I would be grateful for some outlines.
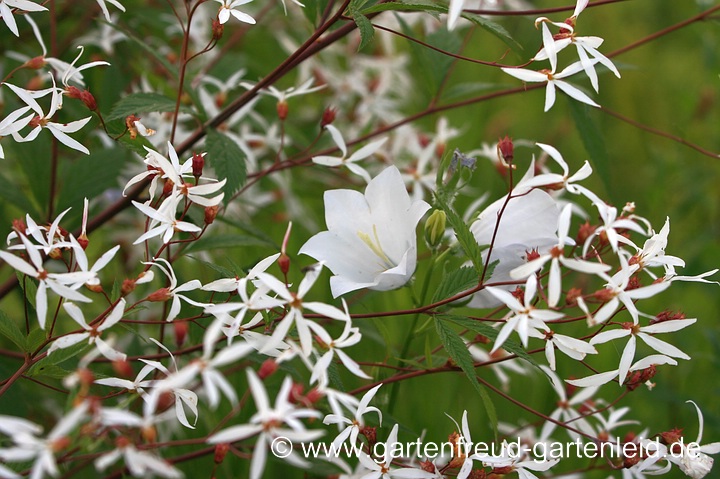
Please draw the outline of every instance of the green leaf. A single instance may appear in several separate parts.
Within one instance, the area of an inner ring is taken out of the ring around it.
[[[9,181],[4,175],[0,175],[0,181],[2,181],[2,188],[0,188],[0,199],[17,207],[24,213],[29,214],[32,218],[37,218],[40,216],[35,206],[26,192],[23,191],[19,186],[16,181]]]
[[[257,239],[274,250],[280,250],[280,245],[276,243],[276,241],[261,229],[250,223],[246,223],[238,221],[223,216],[217,218],[216,221],[219,221],[234,227],[246,233],[250,236]]]
[[[36,140],[29,142],[16,142],[11,144],[17,156],[21,160],[17,162],[20,166],[26,178],[27,184],[27,189],[31,191],[37,205],[42,209],[46,207],[48,203],[50,188],[50,163],[52,156],[48,131],[41,135]]]
[[[430,1],[424,0],[409,0],[405,1],[401,0],[397,1],[377,4],[362,10],[362,14],[368,14],[377,13],[385,11],[421,11],[430,12],[447,13],[448,8]]]
[[[497,414],[493,403],[486,390],[478,381],[474,367],[474,362],[470,353],[465,343],[458,333],[448,326],[439,316],[435,318],[436,329],[444,347],[451,359],[463,370],[473,386],[479,394],[489,418],[492,430],[497,437]]]
[[[27,347],[26,351],[30,353],[34,353],[40,346],[40,345],[44,343],[46,339],[46,331],[38,328],[31,331],[27,338]]]
[[[263,242],[253,237],[234,234],[226,234],[222,235],[219,235],[204,237],[197,241],[192,243],[186,251],[191,252],[214,250],[219,250],[242,246],[266,246]]]
[[[464,252],[473,264],[478,275],[482,275],[483,267],[481,249],[470,229],[463,219],[455,212],[447,201],[440,195],[436,195],[436,206],[446,212],[448,223],[453,229],[460,245]]]
[[[433,303],[449,298],[459,293],[478,285],[479,279],[478,273],[474,267],[465,267],[454,269],[449,273],[444,276],[432,299]]]
[[[213,167],[219,179],[226,179],[227,181],[223,189],[225,194],[223,202],[226,206],[232,198],[233,194],[239,190],[246,180],[247,168],[244,154],[237,144],[231,139],[225,135],[220,133],[213,129],[209,129],[207,133],[205,145],[207,150],[206,162]]]
[[[37,290],[37,286],[34,280],[26,276],[18,271],[16,271],[16,275],[19,283],[24,292],[27,303],[29,303],[30,307],[34,310],[35,306],[36,296]]]
[[[358,47],[358,51],[362,50],[372,41],[374,34],[374,28],[370,20],[366,16],[361,13],[357,11],[353,11],[352,17],[357,26],[361,36],[361,41]]]
[[[14,320],[6,315],[3,311],[0,311],[0,335],[1,335],[7,338],[23,351],[27,351],[26,347],[27,343],[26,338]]]
[[[146,42],[134,35],[132,31],[124,28],[115,22],[102,22],[125,34],[130,41],[150,55],[152,57],[165,68],[165,70],[171,74],[174,78],[178,78],[179,76],[177,68],[170,63],[160,52],[161,50],[153,47]]]
[[[401,0],[397,1],[378,4],[362,10],[362,14],[367,14],[376,13],[384,11],[423,11],[429,13],[447,13],[449,7],[424,0]],[[498,38],[520,56],[523,56],[524,49],[510,34],[503,26],[480,15],[467,12],[463,12],[462,16]]]
[[[524,53],[524,49],[510,34],[503,26],[480,15],[467,12],[463,12],[461,16],[469,20],[479,26],[499,39],[514,51],[518,56],[522,57]]]
[[[608,156],[603,134],[600,131],[589,112],[592,107],[572,100],[569,101],[570,109],[572,115],[583,144],[590,158],[590,162],[595,172],[597,172],[606,189],[612,184],[611,179]]]
[[[54,364],[44,364],[40,365],[41,361],[32,367],[26,374],[31,377],[42,378],[63,379],[71,374],[71,372],[58,366]]]
[[[198,258],[194,256],[187,255],[187,257],[202,264],[207,267],[221,274],[223,278],[233,278],[236,274],[226,268],[225,268],[214,262],[208,262]]]
[[[49,366],[56,366],[87,350],[89,346],[86,342],[82,342],[63,349],[58,349],[35,364],[28,370],[27,375],[32,376],[37,376],[44,375],[46,371],[50,371]]]
[[[485,322],[473,320],[466,317],[448,314],[438,314],[435,319],[446,321],[450,321],[462,327],[470,330],[478,334],[485,336],[494,341],[497,337],[499,331]],[[539,368],[539,364],[533,359],[519,343],[511,339],[507,339],[503,344],[502,348],[511,353],[516,355],[534,366]]]
[[[74,218],[80,218],[83,210],[83,199],[87,197],[91,199],[101,195],[108,190],[119,187],[118,179],[125,165],[127,154],[124,150],[117,148],[103,150],[97,150],[90,155],[79,158],[72,162],[65,162],[65,167],[62,172],[61,189],[58,201],[58,212],[70,207],[74,207],[66,218],[69,222]]]
[[[141,92],[128,95],[116,102],[106,120],[110,121],[125,118],[130,115],[136,115],[151,112],[174,112],[176,107],[176,99],[172,99],[158,93],[151,93]],[[180,111],[186,113],[193,113],[193,110],[184,105],[180,105]]]

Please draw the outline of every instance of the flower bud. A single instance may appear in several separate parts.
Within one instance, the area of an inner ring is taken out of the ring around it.
[[[289,111],[289,107],[286,101],[282,100],[277,103],[276,108],[277,113],[280,120],[283,121],[287,118]]]
[[[153,302],[162,302],[167,301],[172,298],[172,295],[169,288],[165,287],[157,290],[149,295],[147,298],[148,301]]]
[[[302,400],[302,396],[304,389],[303,384],[299,383],[293,383],[293,384],[288,395],[288,399],[290,403],[294,404],[298,404]]]
[[[78,244],[82,247],[83,250],[86,250],[88,245],[89,245],[89,240],[86,234],[81,234],[77,239]]]
[[[430,247],[434,247],[440,244],[444,236],[446,228],[446,213],[441,210],[434,210],[425,223],[425,239]]]
[[[506,167],[512,164],[514,157],[514,145],[511,138],[506,135],[505,137],[500,139],[497,145],[498,158]]]
[[[204,158],[204,154],[195,153],[192,157],[192,168],[193,176],[198,180],[202,175],[205,162]]]
[[[215,464],[221,464],[224,460],[224,459],[228,452],[230,447],[230,443],[221,443],[216,445],[214,455],[214,460]]]
[[[97,103],[93,95],[87,90],[83,90],[80,94],[80,99],[90,111],[97,111]]]
[[[117,376],[126,378],[130,378],[134,376],[134,372],[131,365],[128,361],[124,360],[116,360],[112,362],[112,366],[114,371]]]
[[[25,62],[26,63],[22,66],[29,69],[39,69],[43,68],[46,64],[46,62],[44,56],[37,56],[33,58],[32,58]]]
[[[73,86],[68,86],[66,90],[65,91],[65,95],[69,98],[76,99],[80,99],[82,94],[82,93],[77,87]]]
[[[291,261],[289,256],[285,253],[281,253],[280,257],[278,259],[278,264],[280,268],[280,269],[284,275],[287,275],[289,270]]]
[[[175,321],[173,323],[175,339],[177,347],[181,347],[184,343],[187,337],[189,326],[187,321]]]
[[[263,380],[271,375],[276,372],[278,368],[278,364],[275,360],[271,358],[264,361],[261,366],[258,372],[258,377]]]
[[[317,402],[322,399],[324,395],[321,391],[316,388],[313,388],[307,393],[306,398],[309,402],[309,403],[313,404]]]
[[[215,206],[211,206],[205,207],[204,214],[204,222],[207,226],[213,223],[217,215],[219,209],[219,205],[213,205]]]
[[[337,109],[332,107],[327,107],[323,112],[321,123],[321,127],[323,128],[330,124],[334,122],[337,113]]]
[[[212,36],[213,40],[217,41],[221,39],[223,35],[224,31],[224,25],[216,18],[215,17],[212,21]]]
[[[125,279],[122,284],[121,289],[121,296],[125,296],[131,293],[135,289],[136,285],[136,280],[132,279]]]

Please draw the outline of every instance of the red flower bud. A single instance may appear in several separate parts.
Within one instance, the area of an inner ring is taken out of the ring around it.
[[[503,138],[499,139],[497,147],[498,154],[499,158],[503,160],[506,164],[512,164],[514,157],[514,146],[511,138],[507,135]]]
[[[331,107],[327,107],[323,112],[321,123],[321,127],[323,128],[328,125],[333,123],[336,117],[337,109]]]
[[[217,215],[219,209],[219,205],[215,205],[213,206],[205,207],[204,214],[204,222],[207,226],[213,223]]]
[[[192,168],[193,176],[198,180],[202,175],[205,162],[204,158],[204,154],[195,153],[192,157]]]
[[[225,443],[217,444],[215,448],[214,459],[215,464],[221,464],[228,452],[231,444]]]
[[[150,294],[147,298],[148,301],[155,302],[162,302],[167,301],[172,298],[172,294],[170,292],[169,288],[165,287],[158,290]]]
[[[112,366],[114,371],[117,376],[126,378],[130,378],[134,376],[134,372],[131,365],[128,361],[124,360],[116,360],[112,362]]]
[[[24,67],[30,69],[39,69],[43,68],[46,64],[45,58],[42,56],[37,56],[25,62]]]
[[[278,118],[282,121],[286,119],[288,115],[289,111],[289,107],[286,101],[282,100],[277,103],[276,109],[278,116]]]
[[[173,323],[176,345],[180,348],[184,343],[188,334],[189,326],[187,321],[175,321]]]
[[[132,279],[125,279],[122,284],[121,288],[121,292],[122,296],[126,296],[134,290],[136,286],[136,280]]]
[[[273,359],[266,359],[262,364],[258,372],[259,378],[263,380],[271,375],[277,371],[278,367],[277,362]]]
[[[87,90],[83,90],[80,95],[81,100],[90,111],[97,111],[97,103],[93,95]]]

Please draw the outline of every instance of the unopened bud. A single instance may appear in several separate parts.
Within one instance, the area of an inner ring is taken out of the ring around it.
[[[187,321],[175,321],[173,323],[175,338],[176,343],[177,347],[181,347],[184,343],[188,334],[189,326]]]
[[[131,365],[128,361],[124,360],[116,360],[112,362],[112,366],[114,371],[117,376],[126,378],[130,378],[134,376],[134,372]]]
[[[302,399],[302,395],[304,390],[304,386],[299,383],[293,383],[293,384],[289,392],[288,397],[289,402],[293,404],[297,404]]]
[[[89,240],[86,234],[81,234],[77,239],[78,244],[82,247],[83,250],[86,250],[88,245],[89,245]]]
[[[224,25],[216,18],[212,20],[212,36],[213,40],[217,41],[221,39],[223,35],[224,31]]]
[[[205,162],[204,158],[204,154],[195,153],[192,157],[192,168],[193,176],[198,180],[202,175]]]
[[[39,69],[43,68],[46,64],[45,58],[42,56],[37,56],[33,58],[32,58],[25,62],[24,67],[30,69]]]
[[[592,225],[586,221],[584,224],[580,225],[576,239],[577,244],[584,244],[588,237],[595,231],[596,227]]]
[[[425,223],[425,239],[430,247],[434,247],[441,243],[444,236],[446,228],[446,213],[441,210],[434,210]]]
[[[87,90],[83,90],[80,95],[80,99],[90,111],[97,111],[97,103],[93,95]]]
[[[121,296],[125,296],[131,293],[135,289],[136,285],[136,280],[132,279],[125,279],[122,284],[121,289]]]
[[[321,400],[324,396],[324,395],[321,391],[316,388],[313,388],[307,393],[306,398],[309,403],[313,404]]]
[[[278,364],[275,360],[271,358],[264,361],[261,366],[258,372],[258,377],[263,380],[271,375],[276,372],[278,368]]]
[[[84,386],[89,386],[95,381],[95,377],[92,371],[86,368],[82,368],[77,370],[77,376],[81,385]]]
[[[215,206],[211,206],[205,207],[204,214],[204,222],[207,226],[213,223],[216,217],[219,210],[219,205],[213,205]]]
[[[514,155],[514,146],[511,138],[506,135],[505,137],[499,140],[497,146],[498,158],[505,166],[509,166],[513,163]]]
[[[69,98],[76,99],[80,99],[82,94],[81,90],[74,86],[68,86],[66,90],[65,91],[65,95]]]
[[[154,426],[145,426],[141,428],[141,434],[146,443],[152,443],[156,442],[157,432]]]
[[[278,264],[280,268],[280,269],[284,275],[287,275],[289,270],[291,261],[289,256],[285,253],[281,253],[280,257],[278,259]]]
[[[221,443],[216,445],[214,455],[214,460],[215,464],[221,464],[224,460],[224,459],[228,452],[230,447],[230,443]]]
[[[162,302],[167,301],[172,298],[172,295],[169,288],[165,287],[157,290],[149,295],[147,298],[148,301],[155,302]]]
[[[321,123],[321,127],[323,128],[330,124],[334,122],[337,113],[337,109],[332,107],[327,107],[323,112]]]
[[[85,284],[86,289],[87,289],[95,293],[102,293],[103,289],[101,284]]]
[[[282,121],[286,119],[288,115],[289,111],[289,107],[286,101],[282,100],[277,103],[276,107],[277,115],[278,113],[278,118]]]

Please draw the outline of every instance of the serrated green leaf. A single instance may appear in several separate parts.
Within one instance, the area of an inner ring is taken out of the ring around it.
[[[338,390],[342,392],[347,391],[342,381],[337,364],[335,362],[331,362],[329,365],[327,370],[328,378],[333,387]]]
[[[26,343],[27,347],[26,352],[34,353],[46,339],[46,331],[38,328],[31,331],[27,338],[27,342]]]
[[[362,14],[368,14],[377,13],[385,11],[419,11],[432,12],[447,13],[448,8],[430,1],[420,0],[413,0],[403,1],[398,1],[383,3],[371,6],[362,10]]]
[[[138,115],[143,113],[156,112],[174,112],[176,107],[176,99],[172,99],[161,94],[157,93],[140,92],[127,95],[116,102],[106,120],[111,121],[124,118],[130,115]],[[180,105],[180,111],[186,113],[193,113],[193,110],[184,105]]]
[[[113,288],[112,288],[110,297],[113,302],[118,300],[120,298],[121,292],[122,283],[116,278],[113,283]]]
[[[9,181],[4,175],[0,175],[0,179],[3,185],[0,189],[0,199],[17,207],[24,213],[29,214],[32,218],[37,218],[40,216],[35,206],[27,194],[16,183],[16,181]]]
[[[0,335],[7,338],[23,351],[26,351],[27,340],[25,334],[23,334],[19,327],[13,319],[9,317],[2,311],[0,311]]]
[[[16,276],[20,285],[23,290],[26,300],[32,310],[34,311],[35,305],[35,301],[37,290],[37,286],[34,281],[34,280],[26,276],[18,271],[16,271]]]
[[[481,321],[476,321],[465,317],[448,314],[438,314],[435,319],[446,321],[450,321],[462,327],[484,336],[494,341],[497,338],[499,331],[491,326]],[[533,359],[519,343],[511,339],[507,339],[503,344],[502,348],[511,353],[526,361],[534,366],[539,368],[539,364]]]
[[[440,195],[436,195],[436,207],[445,211],[448,223],[453,229],[459,244],[479,275],[482,275],[483,267],[481,249],[474,236],[471,232],[469,227],[461,217],[457,214],[446,200]]]
[[[239,190],[246,180],[247,168],[244,154],[237,144],[231,139],[225,135],[220,133],[213,129],[208,130],[205,143],[207,151],[206,161],[215,171],[219,179],[226,179],[227,181],[223,189],[225,194],[223,202],[226,206],[232,198],[233,194]]]
[[[228,234],[219,235],[204,237],[197,241],[192,243],[186,251],[189,253],[192,252],[213,250],[237,247],[242,246],[265,246],[265,244],[255,238],[248,236]]]
[[[87,350],[90,346],[85,342],[76,344],[64,349],[59,349],[48,355],[36,363],[28,370],[27,375],[32,376],[36,376],[43,375],[45,370],[50,366],[55,366]]]
[[[275,250],[280,250],[280,245],[276,243],[275,239],[266,234],[262,229],[258,228],[252,224],[233,220],[224,216],[222,217],[218,217],[216,220],[234,227],[242,231],[264,243],[271,248]]]
[[[161,64],[166,70],[166,71],[178,79],[179,75],[176,67],[171,64],[160,52],[161,50],[154,48],[145,41],[139,38],[130,30],[124,28],[116,22],[102,22],[126,35],[129,40],[146,52]]]
[[[32,367],[26,374],[31,377],[40,378],[63,379],[71,374],[71,372],[60,367],[55,364],[44,364],[40,365],[41,361]]]
[[[470,353],[465,343],[458,333],[448,326],[447,323],[438,317],[435,318],[436,329],[443,345],[450,358],[463,370],[473,386],[479,394],[482,400],[493,431],[497,437],[497,414],[493,403],[486,390],[478,381],[474,367],[474,362]]]
[[[374,28],[370,20],[366,16],[359,12],[355,11],[352,14],[352,18],[357,26],[361,36],[361,41],[358,47],[358,51],[362,50],[370,44],[373,38],[374,34]]]
[[[435,3],[423,0],[400,0],[396,1],[378,4],[362,10],[362,14],[367,14],[376,13],[384,11],[423,11],[429,13],[448,13],[448,6]],[[484,29],[499,39],[521,57],[524,51],[523,47],[517,42],[503,26],[480,15],[467,12],[463,12],[461,16]]]
[[[590,157],[590,162],[595,172],[596,172],[606,188],[611,184],[611,176],[609,166],[609,162],[604,137],[598,128],[590,114],[590,106],[571,100],[570,99],[569,103],[572,116],[586,151]]]
[[[235,273],[219,265],[214,262],[208,262],[194,256],[187,255],[187,257],[202,264],[210,269],[214,270],[220,274],[225,278],[231,278],[235,276]]]
[[[478,285],[479,277],[477,272],[474,267],[465,267],[454,269],[449,273],[444,276],[432,299],[433,303],[449,298],[461,292],[466,291],[471,288]]]
[[[86,197],[92,199],[111,189],[119,187],[118,179],[125,165],[127,154],[123,149],[113,148],[114,149],[98,150],[72,162],[65,162],[61,177],[61,191],[57,202],[59,212],[69,207],[73,208],[68,214],[65,221],[71,222],[73,218],[77,218],[77,224],[82,214],[83,201]]]
[[[467,12],[463,12],[461,16],[469,20],[473,23],[479,26],[499,39],[514,51],[518,56],[522,57],[524,53],[524,49],[510,34],[503,26],[480,15]]]
[[[493,83],[472,82],[474,83],[461,83],[453,85],[443,90],[441,99],[448,101],[477,94],[483,92],[500,89],[501,85]]]

